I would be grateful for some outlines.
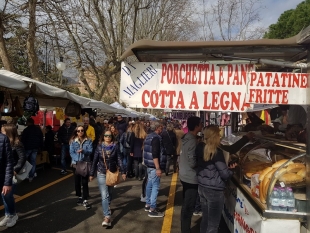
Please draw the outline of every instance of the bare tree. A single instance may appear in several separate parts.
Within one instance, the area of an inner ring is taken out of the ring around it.
[[[210,1],[207,3],[203,0],[202,7],[198,8],[203,10],[200,12],[203,31],[202,39],[207,40],[236,40],[257,39],[262,37],[266,29],[259,25],[260,19],[259,13],[263,8],[261,0],[220,0]]]
[[[49,25],[49,35],[51,39],[57,40],[56,44],[65,48],[66,58],[71,61],[71,65],[78,70],[79,78],[83,83],[91,98],[101,99],[106,92],[109,85],[119,85],[119,75],[121,64],[120,57],[126,47],[135,41],[141,39],[174,40],[186,39],[190,38],[195,28],[191,25],[195,24],[190,20],[191,8],[187,0],[172,1],[174,0],[129,0],[125,1],[121,0],[66,0],[62,1],[46,1],[42,9],[46,14],[46,24]],[[91,72],[95,78],[95,87],[89,85],[85,72]]]
[[[5,38],[5,34],[7,31],[6,25],[8,28],[8,26],[10,19],[15,18],[15,15],[10,13],[6,12],[8,7],[8,0],[5,0],[4,4],[3,2],[3,7],[1,11],[0,12],[0,57],[2,62],[5,69],[10,71],[14,71],[13,65],[9,56],[6,45]]]
[[[28,5],[29,19],[28,28],[27,49],[29,62],[30,72],[33,79],[35,79],[40,80],[39,66],[37,54],[35,46],[36,36],[36,31],[37,27],[36,20],[36,14],[37,0],[29,0],[27,4]]]

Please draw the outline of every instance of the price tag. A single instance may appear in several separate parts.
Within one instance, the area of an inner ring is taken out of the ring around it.
[[[285,186],[284,182],[280,182],[280,185],[283,189]]]

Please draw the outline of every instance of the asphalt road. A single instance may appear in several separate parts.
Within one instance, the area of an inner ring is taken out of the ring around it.
[[[120,184],[114,189],[113,198],[111,205],[112,213],[112,227],[106,228],[101,226],[103,218],[100,195],[96,180],[89,183],[90,195],[89,202],[93,208],[87,210],[82,206],[77,206],[72,173],[68,173],[65,177],[59,174],[60,170],[55,168],[36,171],[38,175],[30,184],[27,179],[18,185],[16,192],[16,207],[19,217],[17,224],[12,228],[0,227],[0,232],[29,233],[49,233],[61,232],[72,233],[83,232],[88,233],[106,231],[112,233],[117,232],[128,233],[132,232],[137,233],[161,233],[163,232],[180,233],[180,213],[182,202],[182,188],[179,181],[177,182],[172,219],[166,219],[167,222],[171,221],[171,228],[167,227],[162,228],[164,218],[150,218],[144,210],[144,203],[140,202],[140,198],[142,181],[134,179],[128,179]],[[161,182],[161,187],[158,198],[158,206],[162,211],[166,211],[167,200],[169,193],[172,175],[167,176],[163,176]],[[192,223],[192,233],[199,233],[199,229],[200,217],[193,216]],[[227,233],[229,232],[224,222],[221,222],[219,233]],[[3,206],[0,206],[1,216],[4,216]]]

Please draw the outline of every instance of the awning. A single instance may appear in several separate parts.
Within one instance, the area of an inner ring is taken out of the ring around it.
[[[124,117],[134,117],[132,118],[138,117],[138,114],[135,113],[128,110],[119,103],[117,102],[115,102],[109,105],[115,108],[122,111],[123,114],[120,114]]]
[[[261,59],[270,60],[276,62],[290,62],[294,63],[302,59],[306,58],[309,44],[310,42],[310,26],[301,31],[298,35],[285,39],[263,39],[239,41],[166,41],[140,40],[130,45],[122,55],[120,60],[124,60],[128,57],[135,55],[139,62],[170,62],[195,61],[203,63],[210,63],[214,62],[219,65],[222,60],[231,63],[238,61],[253,61]],[[256,71],[276,71],[280,70],[278,65],[261,62],[261,65],[256,67]]]
[[[12,95],[17,95],[21,97],[25,97],[28,96],[31,89],[35,91],[36,98],[38,99],[40,106],[65,107],[70,100],[80,104],[84,108],[96,108],[104,110],[107,113],[122,113],[124,112],[117,109],[104,103],[104,102],[91,99],[83,97],[62,89],[57,87],[52,86],[30,78],[8,71],[4,70],[0,70],[0,86],[8,89]]]

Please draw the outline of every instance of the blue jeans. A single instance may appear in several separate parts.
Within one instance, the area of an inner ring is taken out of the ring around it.
[[[107,186],[106,183],[106,174],[97,173],[97,179],[99,188],[101,195],[102,201],[103,215],[106,217],[110,218],[111,214],[111,212],[109,208],[112,198],[112,194],[114,187],[112,186]]]
[[[27,160],[29,161],[32,166],[32,168],[29,173],[29,178],[33,178],[36,170],[36,159],[38,151],[37,149],[34,149],[30,150],[26,150],[25,152]]]
[[[122,161],[124,169],[128,168],[127,167],[127,156],[123,151],[122,156]]]
[[[211,189],[200,186],[198,188],[201,204],[203,214],[200,226],[200,233],[217,233],[221,218],[221,216],[224,204],[224,191],[216,190]]]
[[[201,196],[197,195],[195,207],[195,212],[201,212],[201,206],[200,197]]]
[[[66,171],[66,157],[67,153],[69,150],[69,144],[63,144],[61,147],[61,165],[63,170]]]
[[[146,187],[146,204],[148,207],[149,205],[151,209],[155,209],[156,207],[157,198],[160,186],[160,176],[159,178],[156,174],[156,169],[152,168],[147,168],[148,179]]]
[[[14,194],[16,186],[16,184],[12,184],[12,188],[10,192],[8,194],[4,195],[2,193],[2,198],[5,210],[5,214],[6,216],[11,215],[15,215],[16,213],[15,206],[15,202],[13,194]]]

